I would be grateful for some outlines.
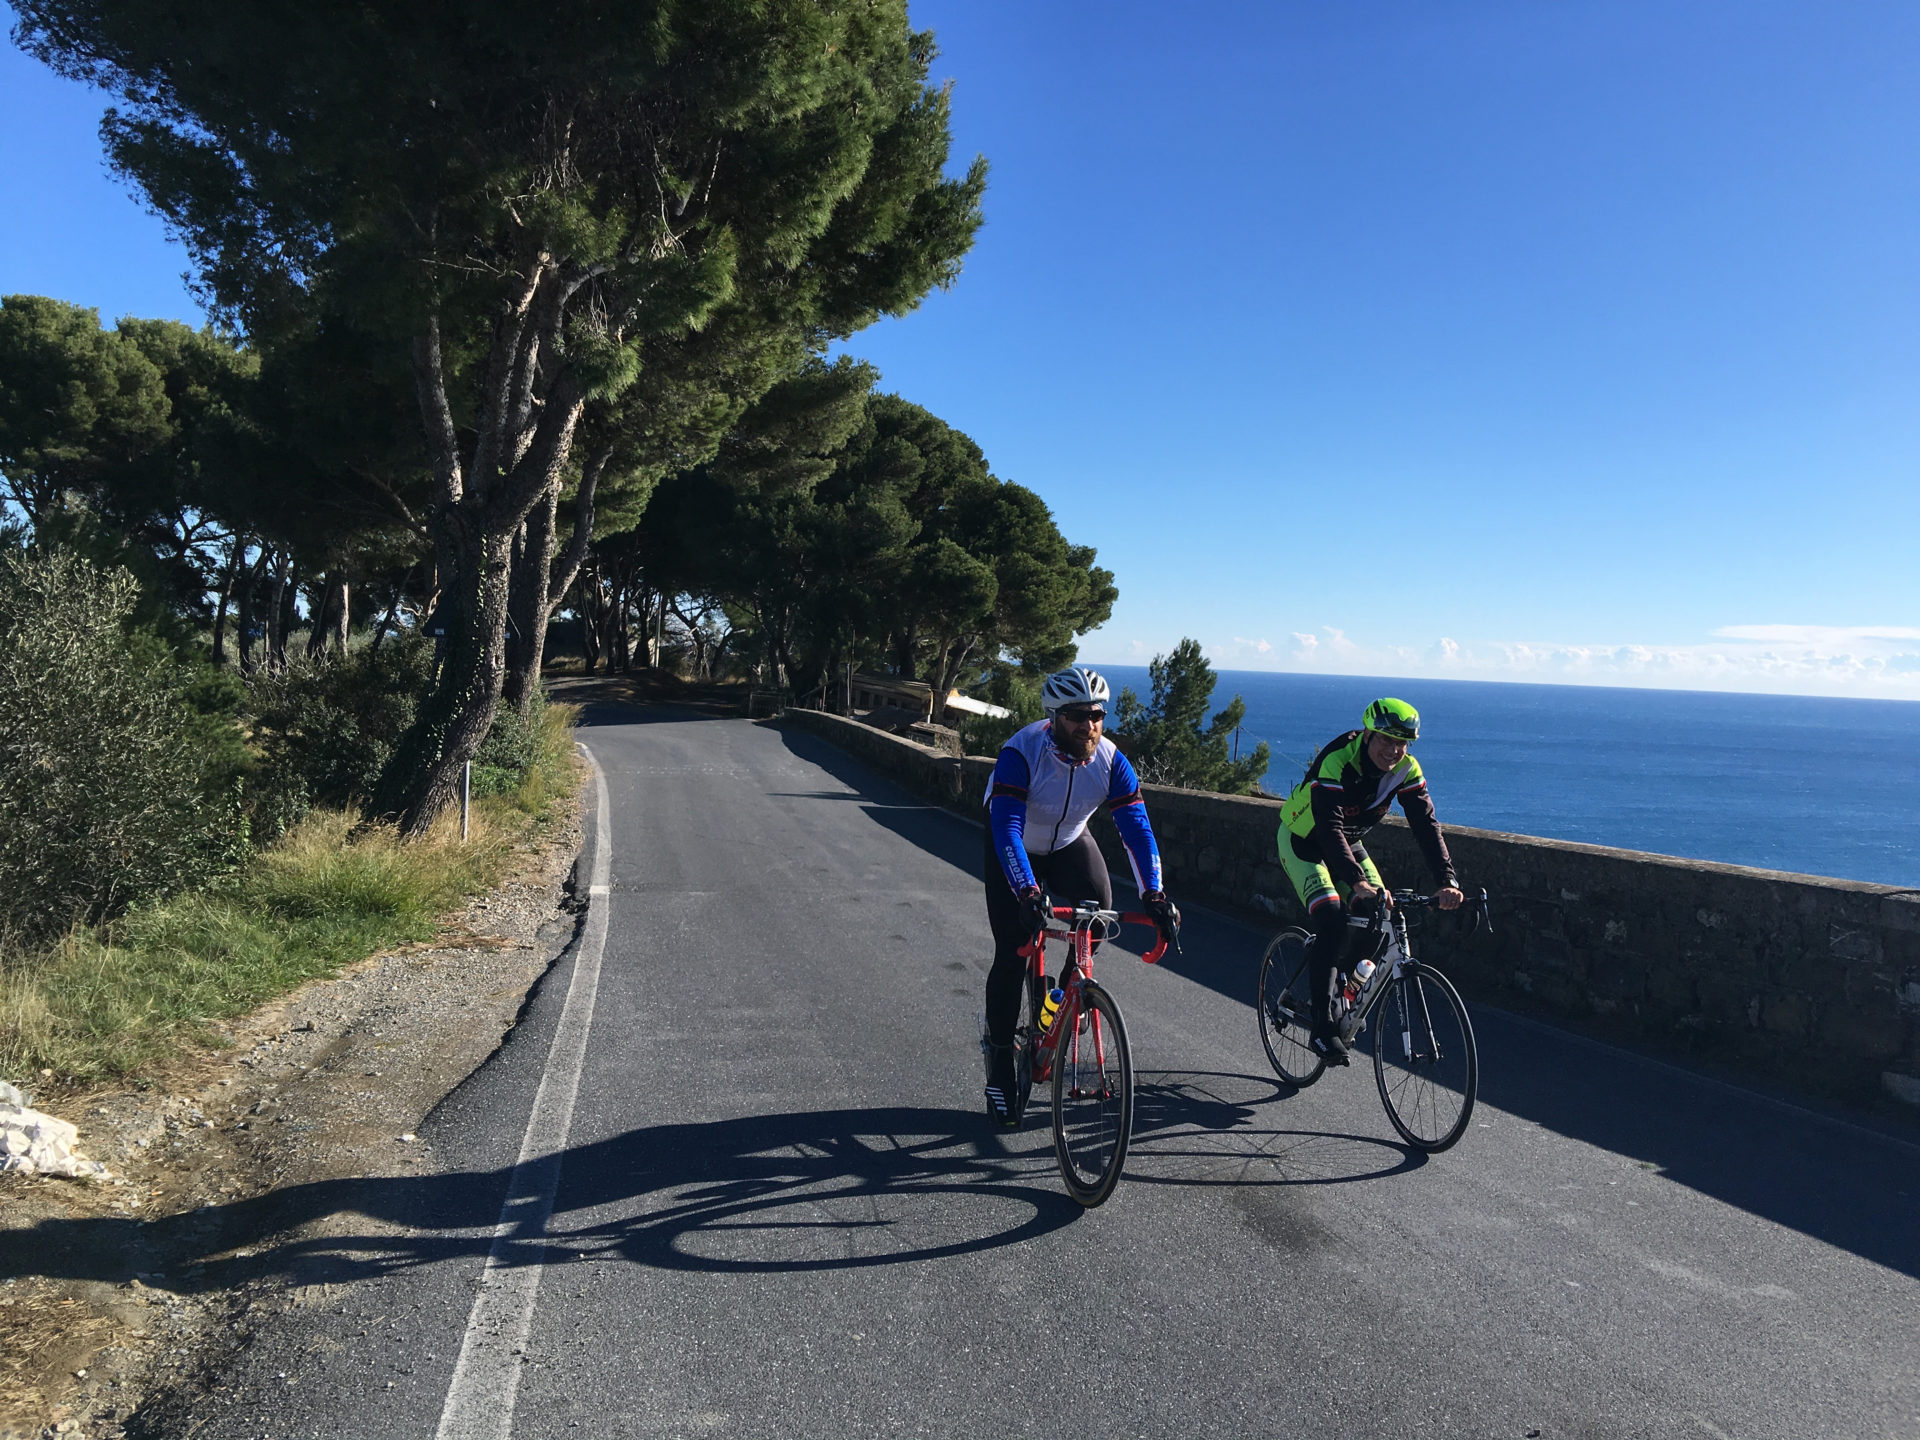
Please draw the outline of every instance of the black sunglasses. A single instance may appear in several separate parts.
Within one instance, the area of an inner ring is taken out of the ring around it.
[[[1080,708],[1064,708],[1056,712],[1058,717],[1076,723],[1088,723],[1104,720],[1106,712],[1100,709]]]

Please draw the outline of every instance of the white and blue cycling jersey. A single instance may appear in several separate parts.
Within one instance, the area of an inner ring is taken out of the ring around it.
[[[1077,763],[1062,755],[1052,741],[1050,721],[1041,720],[1016,732],[1001,749],[987,787],[986,802],[994,849],[1011,886],[1017,893],[1036,883],[1028,856],[1051,854],[1078,839],[1094,811],[1103,804],[1109,809],[1128,855],[1136,884],[1143,894],[1162,889],[1160,858],[1133,767],[1111,740],[1102,736],[1091,758]]]

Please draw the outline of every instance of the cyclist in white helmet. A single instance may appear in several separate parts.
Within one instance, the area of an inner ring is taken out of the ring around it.
[[[1026,962],[1018,953],[1049,918],[1048,904],[1093,901],[1111,909],[1112,889],[1107,866],[1086,823],[1097,808],[1107,806],[1123,841],[1144,905],[1169,935],[1178,925],[1178,912],[1162,891],[1160,859],[1133,767],[1102,731],[1111,688],[1091,668],[1073,667],[1046,677],[1041,695],[1049,717],[1018,730],[1001,749],[984,797],[988,813],[984,880],[996,952],[986,987],[989,1071],[985,1094],[990,1115],[1005,1128],[1018,1125],[1013,1044]]]

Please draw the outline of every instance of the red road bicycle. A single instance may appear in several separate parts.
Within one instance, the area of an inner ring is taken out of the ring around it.
[[[1052,906],[1052,913],[1066,928],[1045,927],[1021,953],[1028,961],[1024,1022],[1015,1028],[1017,1103],[1023,1116],[1033,1083],[1051,1079],[1053,1136],[1061,1176],[1071,1197],[1088,1208],[1104,1203],[1118,1182],[1130,1139],[1133,1114],[1133,1077],[1127,1034],[1119,1007],[1109,992],[1091,978],[1094,947],[1117,937],[1121,923],[1157,926],[1152,915],[1105,910],[1089,902],[1073,906]],[[1057,988],[1064,993],[1056,1011],[1049,1016],[1044,961],[1046,939],[1065,941],[1068,956]],[[1157,963],[1169,946],[1164,934],[1142,960]]]

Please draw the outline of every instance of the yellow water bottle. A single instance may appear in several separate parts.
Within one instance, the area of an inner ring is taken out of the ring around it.
[[[1043,999],[1039,1020],[1039,1025],[1043,1034],[1051,1031],[1065,998],[1064,990],[1056,987],[1050,990]]]

